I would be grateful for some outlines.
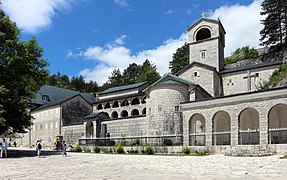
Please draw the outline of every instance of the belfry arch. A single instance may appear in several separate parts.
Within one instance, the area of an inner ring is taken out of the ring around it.
[[[268,139],[270,144],[286,144],[287,142],[287,105],[285,104],[277,104],[271,108],[268,114]]]
[[[211,38],[211,31],[207,28],[201,28],[196,34],[196,41],[198,41],[206,39]]]
[[[229,115],[227,112],[223,111],[219,111],[214,115],[212,121],[213,129],[213,134],[212,138],[213,142],[213,145],[229,145],[231,144],[230,133],[231,135],[230,128],[230,124],[231,120]]]
[[[201,146],[205,145],[205,119],[203,115],[198,113],[196,113],[190,118],[189,123],[189,145],[194,146]]]
[[[259,115],[256,109],[252,108],[245,108],[247,109],[242,110],[240,114],[239,115],[239,121],[238,126],[239,133],[238,140],[239,140],[238,144],[240,145],[259,144]]]

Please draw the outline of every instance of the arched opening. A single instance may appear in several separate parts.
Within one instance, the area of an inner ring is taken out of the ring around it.
[[[106,109],[111,108],[110,104],[111,103],[107,102],[104,107],[104,109]]]
[[[206,28],[203,28],[199,30],[196,35],[196,41],[202,40],[206,39],[211,38],[211,34],[210,30]]]
[[[131,112],[131,116],[138,116],[139,115],[139,111],[137,109],[133,109]]]
[[[103,113],[108,117],[106,118],[110,118],[109,114],[106,112]]]
[[[213,134],[213,145],[229,145],[231,144],[230,133],[230,117],[228,113],[224,111],[219,111],[214,115],[212,120]]]
[[[134,98],[131,103],[131,105],[135,105],[140,104],[140,102],[138,98]]]
[[[142,104],[145,104],[146,102],[146,95],[142,100]]]
[[[112,112],[111,117],[111,118],[115,119],[118,118],[118,114],[116,111]]]
[[[142,111],[142,114],[145,115],[146,113],[146,109],[145,107]]]
[[[125,110],[124,109],[121,113],[121,117],[128,117],[128,112]]]
[[[86,138],[93,138],[94,136],[94,129],[93,122],[90,120],[86,122]]]
[[[239,116],[239,124],[238,122],[239,128],[239,142],[238,144],[242,145],[255,144],[259,144],[259,115],[257,111],[253,108],[247,108],[242,111],[241,112]]]
[[[99,110],[103,109],[102,104],[98,104],[97,109],[98,110]]]
[[[190,118],[189,123],[189,145],[194,146],[204,146],[205,144],[205,117],[204,119],[203,115],[196,113]]]
[[[119,107],[119,105],[118,101],[114,101],[112,107],[114,108]]]
[[[129,102],[127,100],[123,100],[121,104],[121,106],[129,106]]]
[[[272,144],[286,144],[287,142],[287,105],[285,104],[277,104],[270,109],[268,116],[268,129],[269,143]]]

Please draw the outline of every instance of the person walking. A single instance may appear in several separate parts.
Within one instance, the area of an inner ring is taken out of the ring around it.
[[[3,152],[5,156],[7,159],[7,151],[8,145],[7,141],[3,138],[2,144],[1,147],[1,154],[0,154],[2,158],[3,156]]]
[[[63,139],[62,145],[63,157],[67,157],[67,151],[66,153],[67,149],[67,145],[65,141]]]
[[[37,140],[36,147],[37,156],[40,158],[41,152],[42,147],[41,142],[40,140]]]

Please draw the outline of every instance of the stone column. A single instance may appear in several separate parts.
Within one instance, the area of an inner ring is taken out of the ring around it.
[[[259,131],[260,145],[263,146],[267,145],[268,143],[268,109],[266,109],[264,108],[263,110],[259,111]]]
[[[183,145],[185,146],[189,146],[189,119],[187,115],[186,117],[186,113],[183,112]]]
[[[84,138],[88,138],[86,136],[86,123],[88,122],[84,122],[83,124],[84,132]]]
[[[205,119],[205,146],[207,147],[211,147],[212,145],[212,115],[208,113],[209,114],[204,114],[203,112],[203,115]]]
[[[235,109],[233,110],[228,112],[230,116],[230,124],[231,128],[230,126],[231,136],[231,146],[237,146],[239,144],[238,141],[239,136],[238,131],[239,133],[238,124],[238,117],[239,111],[238,113],[237,109]]]

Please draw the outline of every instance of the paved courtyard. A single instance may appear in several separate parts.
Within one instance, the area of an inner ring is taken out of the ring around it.
[[[200,157],[198,156],[158,156],[136,155],[118,155],[104,154],[82,153],[68,153],[68,157],[63,157],[60,155],[47,154],[40,158],[34,157],[34,151],[29,151],[32,153],[22,153],[22,156],[15,154],[11,154],[10,158],[0,158],[0,179],[89,179],[98,179],[102,180],[115,179],[153,179],[151,180],[163,179],[226,179],[286,179],[287,175],[287,159],[279,159],[280,156],[258,157],[229,157],[222,155],[213,155]]]

